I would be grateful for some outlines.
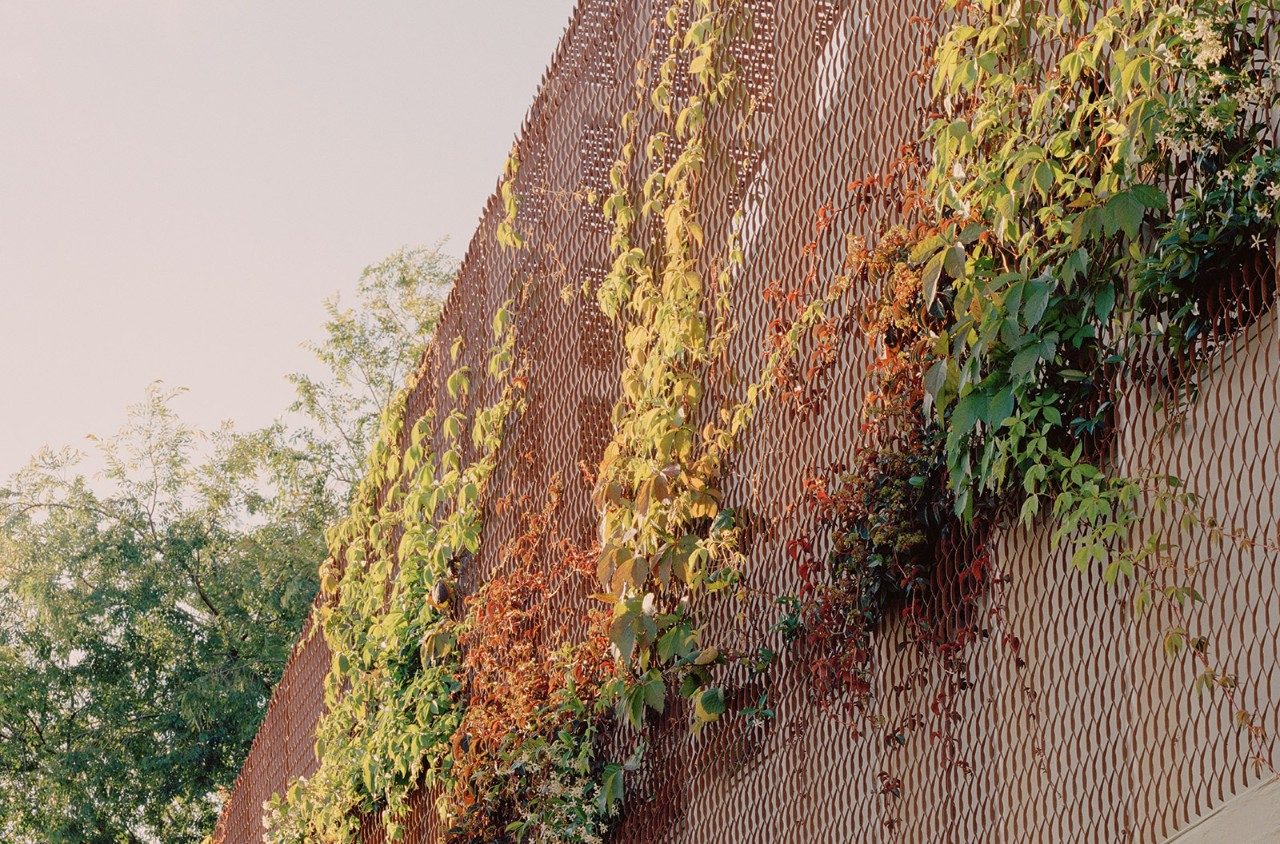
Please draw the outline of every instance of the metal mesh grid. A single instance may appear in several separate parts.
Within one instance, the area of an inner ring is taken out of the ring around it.
[[[1000,531],[987,543],[994,567],[1009,578],[1003,594],[1010,631],[1022,640],[1021,671],[998,641],[971,645],[966,656],[974,686],[960,698],[952,736],[971,774],[945,764],[943,747],[922,730],[896,749],[853,735],[844,714],[812,705],[804,665],[784,659],[761,680],[731,674],[725,686],[731,707],[750,704],[767,688],[777,716],[760,729],[731,718],[693,737],[678,704],[649,730],[645,768],[628,782],[627,810],[613,837],[619,841],[847,841],[889,838],[885,820],[898,818],[897,838],[907,841],[1160,841],[1255,781],[1241,735],[1218,700],[1191,692],[1192,670],[1163,656],[1155,620],[1135,621],[1124,601],[1069,565],[1071,548],[1053,547],[1049,529]],[[607,261],[607,227],[569,193],[601,188],[620,139],[613,129],[630,102],[631,68],[651,41],[655,0],[581,0],[520,135],[520,226],[529,244],[518,254],[498,249],[493,238],[502,207],[493,199],[482,217],[408,410],[410,422],[432,407],[447,414],[451,402],[439,386],[450,368],[446,351],[455,336],[473,337],[460,362],[482,372],[490,315],[524,286],[528,293],[515,318],[530,367],[529,407],[508,435],[492,494],[484,550],[462,573],[462,588],[473,588],[503,565],[499,550],[517,534],[522,513],[540,508],[553,474],[565,483],[558,519],[564,537],[585,544],[594,539],[598,520],[586,478],[605,447],[621,361],[617,331],[580,297],[561,298],[560,289],[598,282]],[[771,280],[802,278],[814,210],[843,191],[848,180],[882,172],[926,121],[924,88],[913,74],[936,5],[928,0],[753,0],[754,39],[742,52],[749,89],[765,104],[747,137],[721,137],[743,177],[705,184],[701,198],[712,232],[741,203],[747,270],[735,281],[732,368],[748,378],[760,368],[768,319],[760,295]],[[1280,332],[1269,310],[1275,295],[1275,265],[1264,259],[1224,282],[1223,309],[1207,366],[1167,375],[1199,383],[1199,400],[1176,431],[1156,409],[1163,387],[1134,373],[1121,386],[1114,458],[1120,471],[1150,470],[1178,476],[1201,494],[1217,520],[1258,539],[1275,542],[1280,514]],[[842,344],[823,409],[800,424],[776,406],[765,409],[728,470],[723,492],[752,522],[747,580],[756,598],[701,607],[716,642],[760,641],[777,614],[765,596],[794,592],[799,584],[784,543],[815,528],[813,512],[800,505],[804,472],[847,458],[854,448],[870,350],[854,338]],[[1199,613],[1228,669],[1249,680],[1244,702],[1275,724],[1280,693],[1280,604],[1274,553],[1194,538],[1181,553],[1202,561],[1207,604]],[[321,635],[301,637],[218,825],[216,841],[259,841],[263,800],[316,767],[311,743],[330,657]],[[419,791],[408,826],[408,841],[436,840],[435,796]],[[878,637],[879,665],[888,676],[904,675],[915,657],[894,648],[902,634],[892,626]],[[892,211],[882,200],[861,214],[837,217],[834,235],[871,233]],[[892,722],[920,704],[910,695],[880,697],[877,714]],[[902,797],[885,798],[876,779],[882,770],[903,778]],[[1141,529],[1174,539],[1177,525],[1152,519]],[[581,617],[584,597],[563,597],[566,618]],[[475,383],[477,406],[494,399],[492,385]],[[377,823],[366,823],[362,841],[382,841]]]

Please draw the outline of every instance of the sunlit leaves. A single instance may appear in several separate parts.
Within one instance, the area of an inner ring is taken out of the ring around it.
[[[318,613],[334,660],[325,688],[327,711],[316,728],[319,769],[273,801],[268,816],[270,841],[282,843],[306,840],[349,841],[357,830],[352,821],[354,808],[378,802],[387,821],[395,822],[411,789],[421,780],[435,784],[450,782],[450,742],[460,722],[457,630],[446,609],[459,559],[479,552],[482,536],[481,506],[508,420],[524,408],[520,386],[507,378],[511,363],[490,361],[489,377],[502,388],[496,401],[470,414],[461,405],[444,418],[435,434],[446,447],[437,460],[430,450],[436,416],[430,412],[415,423],[407,449],[400,451],[408,386],[389,405],[369,460],[369,473],[355,494],[350,514],[330,536],[330,554],[346,559],[342,574],[332,586],[333,600]],[[494,314],[493,325],[498,352],[514,348],[510,302]],[[448,396],[463,405],[471,388],[471,367],[461,364],[446,378]],[[464,461],[461,441],[469,420],[476,455]],[[456,362],[463,349],[456,341],[452,351]]]
[[[516,229],[519,201],[515,186],[520,168],[520,161],[517,148],[513,148],[504,167],[504,177],[499,189],[499,198],[504,212],[496,227],[495,238],[499,245],[509,249],[516,250],[523,248],[525,236]]]
[[[746,403],[726,408],[701,430],[695,423],[707,391],[703,385],[730,333],[724,316],[732,273],[703,277],[703,260],[719,260],[720,248],[709,244],[695,190],[705,167],[704,132],[714,110],[733,106],[730,40],[738,29],[735,5],[681,0],[672,4],[666,19],[674,31],[680,19],[689,20],[658,65],[648,104],[660,119],[650,135],[625,144],[610,176],[613,193],[604,202],[605,217],[613,222],[613,264],[594,294],[603,314],[621,323],[625,357],[620,400],[613,413],[614,434],[601,465],[596,498],[603,511],[604,543],[596,570],[598,585],[611,596],[614,610],[608,633],[622,665],[638,678],[625,684],[617,703],[619,716],[641,728],[646,710],[663,711],[667,671],[684,681],[695,675],[701,687],[708,664],[696,664],[697,635],[684,611],[671,612],[676,597],[687,591],[722,589],[736,580],[728,570],[737,558],[737,520],[713,485],[724,453],[733,447],[762,397],[759,387],[749,388]],[[693,94],[679,103],[671,96],[682,74],[693,82]],[[658,236],[654,251],[642,248],[640,222],[647,222]],[[730,265],[740,250],[733,232],[723,250]],[[636,149],[644,150],[644,167],[633,177]]]

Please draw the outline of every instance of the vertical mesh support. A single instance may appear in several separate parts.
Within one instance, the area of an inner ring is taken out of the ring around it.
[[[688,713],[676,704],[650,728],[645,767],[628,781],[627,811],[612,836],[617,842],[835,842],[881,839],[892,815],[904,841],[1161,841],[1255,782],[1242,736],[1217,698],[1191,692],[1192,670],[1165,658],[1154,622],[1139,620],[1094,578],[1079,575],[1044,528],[998,531],[987,543],[993,566],[1002,573],[1009,630],[1022,641],[1023,670],[994,642],[969,646],[973,688],[960,698],[953,745],[971,772],[949,765],[942,744],[919,732],[895,750],[854,735],[844,714],[812,705],[804,666],[784,658],[763,679],[732,675],[726,684],[730,707],[747,706],[766,691],[777,716],[760,727],[730,718],[695,737],[687,729]],[[615,128],[631,99],[632,69],[651,43],[659,3],[654,0],[580,0],[519,137],[521,217],[528,246],[515,254],[494,245],[501,204],[489,201],[408,407],[409,418],[452,409],[442,385],[454,337],[467,338],[461,362],[483,372],[491,314],[523,286],[529,297],[516,318],[530,370],[529,407],[508,435],[495,479],[483,550],[461,575],[467,591],[502,569],[501,548],[518,533],[521,515],[542,505],[552,476],[565,483],[559,520],[563,537],[588,544],[598,528],[589,479],[607,441],[622,354],[618,333],[579,292],[595,288],[607,264],[607,227],[572,194],[603,190],[621,139]],[[800,279],[808,269],[802,254],[816,207],[842,194],[846,181],[882,172],[926,121],[923,83],[913,76],[934,10],[931,0],[749,0],[753,37],[739,55],[749,89],[761,105],[748,138],[726,133],[718,148],[734,158],[737,177],[703,184],[700,198],[714,232],[740,206],[746,266],[735,283],[731,367],[744,378],[759,371],[768,319],[760,298],[770,281]],[[1272,315],[1276,267],[1268,258],[1224,280],[1207,363],[1169,376],[1198,383],[1199,400],[1176,430],[1157,409],[1162,387],[1135,377],[1120,386],[1114,451],[1119,470],[1174,474],[1204,496],[1210,515],[1232,528],[1276,542],[1280,505],[1280,332]],[[813,531],[813,514],[801,504],[801,481],[808,470],[849,459],[871,352],[854,338],[841,345],[826,404],[801,425],[776,408],[765,408],[729,467],[722,489],[749,519],[748,599],[707,607],[711,637],[732,647],[767,635],[776,610],[768,596],[797,591],[798,582],[785,550],[786,539]],[[1187,558],[1200,560],[1208,599],[1195,623],[1213,631],[1227,670],[1252,681],[1242,702],[1274,725],[1280,696],[1280,592],[1274,553],[1181,536],[1171,519],[1150,518],[1138,532],[1181,542]],[[331,660],[322,635],[304,635],[296,646],[239,778],[226,802],[214,840],[238,844],[262,839],[262,802],[316,768],[312,733],[323,708],[323,679]],[[438,840],[434,795],[419,790],[406,823],[410,843]],[[912,658],[895,647],[903,635],[891,622],[878,638],[879,664],[887,676],[905,676]],[[893,212],[886,204],[839,218],[834,236],[869,234]],[[560,595],[567,626],[583,615],[587,596]],[[919,702],[885,697],[879,715],[891,721]],[[888,769],[903,779],[901,797],[888,800],[877,777]],[[495,398],[492,385],[476,382],[476,407]],[[381,842],[381,830],[371,821],[360,840]],[[850,309],[875,291],[853,290]]]

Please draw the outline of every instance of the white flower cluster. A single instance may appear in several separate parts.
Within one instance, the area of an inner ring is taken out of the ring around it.
[[[526,777],[535,783],[517,821],[522,827],[522,840],[539,844],[567,842],[571,844],[602,844],[607,828],[608,816],[600,807],[601,785],[591,773],[589,736],[580,747],[566,744],[558,737],[552,741],[523,744],[519,753],[509,760],[503,772],[507,777]]]
[[[1212,155],[1223,147],[1224,141],[1239,138],[1248,122],[1262,119],[1280,100],[1280,91],[1269,63],[1257,64],[1247,52],[1253,50],[1248,44],[1234,45],[1230,34],[1236,21],[1224,15],[1207,14],[1201,9],[1176,9],[1169,15],[1174,27],[1169,45],[1162,44],[1157,51],[1164,60],[1180,70],[1180,81],[1173,99],[1168,121],[1157,136],[1157,142],[1167,155],[1195,160]]]
[[[1190,50],[1192,64],[1202,70],[1207,71],[1220,65],[1227,54],[1228,47],[1224,40],[1223,24],[1228,22],[1224,19],[1213,19],[1197,17],[1189,21],[1191,26],[1184,28],[1182,35]]]

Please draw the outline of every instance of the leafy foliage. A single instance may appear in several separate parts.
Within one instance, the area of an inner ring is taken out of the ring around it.
[[[1272,3],[1247,2],[1235,4],[1198,4],[1171,13],[1170,27],[1173,33],[1164,50],[1170,73],[1176,74],[1180,84],[1170,95],[1166,118],[1155,139],[1162,155],[1172,166],[1172,174],[1190,185],[1180,195],[1171,218],[1161,227],[1158,243],[1143,262],[1136,293],[1142,311],[1164,315],[1164,322],[1156,329],[1173,351],[1182,352],[1202,342],[1233,309],[1220,278],[1234,275],[1255,256],[1271,257],[1280,203],[1280,156],[1268,136],[1268,115],[1277,104],[1276,71],[1272,61],[1262,61],[1274,10]]]
[[[218,808],[216,791],[234,778],[315,591],[314,560],[332,504],[304,455],[289,448],[276,428],[248,436],[220,433],[210,463],[198,462],[196,433],[182,425],[168,405],[173,394],[154,387],[120,434],[99,443],[107,467],[104,485],[77,474],[78,454],[45,452],[12,481],[3,503],[0,543],[0,689],[0,829],[7,841],[191,840],[209,826]]]
[[[1222,534],[1176,477],[1115,477],[1106,469],[1113,390],[1136,352],[1159,342],[1171,356],[1192,360],[1237,305],[1224,301],[1223,272],[1271,255],[1276,228],[1275,152],[1266,142],[1266,120],[1277,99],[1264,34],[1276,10],[1264,3],[1203,0],[1176,8],[1135,0],[1100,9],[1089,3],[957,2],[948,4],[953,19],[930,56],[938,116],[924,139],[934,158],[923,180],[925,203],[907,189],[901,214],[924,220],[910,231],[883,227],[871,253],[855,247],[843,274],[882,285],[881,301],[863,328],[876,353],[854,471],[809,482],[811,497],[833,532],[834,549],[821,565],[812,560],[812,540],[794,539],[790,549],[808,583],[809,603],[790,598],[783,630],[819,646],[815,664],[820,692],[853,692],[846,700],[861,709],[873,694],[871,633],[890,607],[901,606],[910,644],[942,656],[951,691],[966,685],[958,648],[986,630],[966,623],[939,638],[920,611],[934,598],[956,602],[962,622],[991,575],[980,541],[984,531],[1015,513],[1024,523],[1051,509],[1057,542],[1074,543],[1073,563],[1084,572],[1097,564],[1107,585],[1132,579],[1140,609],[1162,599],[1180,616],[1202,596],[1190,583],[1165,581],[1185,573],[1172,548],[1153,539],[1131,546],[1129,536],[1147,506],[1182,508],[1184,525]],[[808,368],[790,364],[779,372],[801,409],[811,405],[842,324],[824,315],[809,323],[821,330]],[[955,574],[959,590],[948,595],[929,579],[947,535],[976,532],[977,548]],[[1171,654],[1193,641],[1206,685],[1233,691],[1235,680],[1207,664],[1207,638],[1188,635],[1183,622],[1170,630]],[[1244,712],[1256,760],[1269,766],[1261,728]],[[852,207],[866,208],[865,195],[889,180],[851,182]],[[931,710],[949,716],[947,688]],[[915,675],[894,684],[895,692],[919,686]],[[991,615],[999,625],[1004,608],[993,597]],[[822,209],[817,228],[829,226],[830,210]]]
[[[1080,438],[1098,432],[1106,420],[1105,367],[1115,362],[1115,343],[1127,332],[1115,305],[1135,280],[1139,237],[1149,212],[1166,208],[1165,194],[1143,178],[1143,164],[1153,156],[1164,82],[1156,58],[1165,15],[1145,4],[1117,5],[1093,21],[1087,8],[1068,5],[1061,15],[1042,15],[1038,5],[993,4],[983,8],[967,6],[962,14],[973,24],[952,27],[936,50],[935,84],[952,112],[930,130],[936,157],[929,183],[945,212],[958,215],[950,230],[928,245],[928,271],[947,280],[940,288],[951,319],[935,342],[940,370],[931,393],[947,430],[947,461],[958,512],[971,518],[977,497],[1019,487],[1030,503],[1024,515],[1034,515],[1039,497],[1094,471],[1082,462]],[[1039,48],[1061,55],[1050,69],[1039,64]]]
[[[694,195],[705,159],[705,125],[716,108],[748,106],[735,84],[731,43],[745,36],[737,2],[678,0],[667,11],[668,42],[651,99],[643,63],[637,88],[659,127],[642,144],[635,139],[640,115],[625,115],[622,130],[631,136],[611,174],[613,190],[602,205],[613,226],[614,267],[595,294],[603,313],[624,323],[628,356],[612,441],[600,469],[597,495],[604,513],[604,544],[592,568],[613,610],[590,620],[588,641],[574,643],[548,631],[549,620],[536,607],[546,590],[579,570],[583,552],[562,545],[559,557],[541,548],[554,501],[505,554],[510,568],[468,600],[465,618],[458,618],[454,582],[460,557],[480,550],[485,492],[506,425],[522,409],[523,374],[511,362],[519,308],[494,323],[496,341],[488,376],[504,388],[498,404],[470,413],[467,404],[471,372],[459,366],[444,384],[460,408],[443,420],[420,419],[402,455],[403,398],[389,406],[349,516],[330,535],[330,559],[324,568],[323,628],[334,657],[318,739],[319,771],[270,803],[271,841],[350,841],[365,814],[379,812],[393,841],[404,832],[398,820],[410,790],[422,784],[444,789],[441,808],[455,840],[492,840],[505,834],[533,840],[599,840],[622,795],[624,771],[639,762],[603,763],[597,759],[597,733],[611,711],[640,730],[647,709],[664,711],[668,674],[677,677],[699,727],[725,712],[724,694],[711,684],[711,668],[725,657],[705,646],[685,602],[658,596],[732,585],[738,525],[712,484],[723,458],[749,421],[764,391],[753,385],[745,398],[699,429],[704,376],[727,343],[730,268],[743,260],[732,233],[723,256],[707,249]],[[504,215],[494,235],[505,248],[522,249],[525,235],[517,231],[519,150],[512,151],[501,190]],[[652,252],[643,246],[641,222],[662,224]],[[464,462],[461,436],[470,423],[477,457]],[[672,95],[684,75],[694,84],[686,101]],[[632,180],[639,147],[649,170]]]
[[[453,740],[455,783],[443,802],[442,813],[452,823],[446,839],[456,842],[488,842],[510,834],[520,841],[600,841],[620,795],[620,781],[597,757],[597,734],[609,717],[609,700],[602,692],[615,673],[607,633],[609,616],[602,610],[588,614],[586,641],[575,641],[556,599],[576,594],[593,579],[595,555],[549,536],[559,504],[559,479],[555,479],[542,511],[526,515],[526,530],[503,551],[503,569],[468,600],[467,619],[459,635],[467,710]]]
[[[792,557],[806,560],[801,570],[809,600],[805,621],[809,645],[815,650],[814,683],[824,698],[846,695],[848,707],[862,710],[872,689],[867,677],[871,663],[871,636],[889,606],[905,602],[919,618],[930,595],[935,548],[945,530],[958,531],[946,503],[941,431],[926,416],[920,362],[928,353],[928,322],[923,322],[921,270],[910,263],[910,250],[928,231],[894,228],[884,234],[873,251],[855,238],[846,265],[856,286],[884,291],[862,321],[870,343],[880,352],[870,367],[861,430],[863,441],[852,466],[807,482],[808,494],[834,533],[834,546],[824,566],[813,566],[801,545],[791,544]]]
[[[317,588],[316,560],[324,557],[324,528],[337,517],[348,493],[341,482],[341,451],[364,436],[358,410],[379,399],[378,389],[402,378],[406,360],[416,361],[439,307],[443,258],[422,250],[398,254],[367,273],[359,294],[363,316],[332,306],[328,338],[314,348],[329,375],[298,378],[300,417],[249,433],[226,427],[207,435],[184,425],[171,407],[177,392],[153,386],[119,435],[97,441],[95,454],[44,451],[0,490],[0,837],[7,841],[191,841],[211,827],[225,789],[238,771]]]
[[[713,237],[699,198],[715,119],[745,127],[753,114],[731,47],[750,33],[737,0],[676,0],[667,7],[664,39],[637,68],[637,105],[621,119],[623,144],[601,207],[611,226],[612,267],[591,296],[623,335],[624,361],[610,439],[595,481],[602,522],[598,554],[552,541],[556,490],[500,556],[501,572],[459,606],[458,567],[481,548],[486,492],[506,427],[523,410],[523,364],[513,361],[521,300],[498,315],[488,375],[502,395],[488,408],[470,408],[471,370],[459,365],[443,385],[458,408],[443,420],[426,415],[405,439],[404,396],[390,403],[349,516],[331,533],[321,617],[334,657],[317,745],[321,769],[272,802],[271,841],[352,841],[364,816],[379,812],[393,841],[411,789],[438,786],[451,840],[599,840],[607,831],[639,755],[621,763],[601,758],[601,733],[615,721],[641,733],[677,687],[696,731],[728,711],[716,668],[730,662],[763,671],[765,653],[729,654],[707,641],[696,611],[700,595],[743,588],[740,515],[717,487],[724,463],[766,399],[776,396],[802,415],[817,407],[842,338],[857,326],[872,353],[859,447],[850,463],[810,477],[807,489],[830,543],[797,537],[788,548],[805,581],[782,630],[808,646],[820,696],[865,710],[874,697],[874,632],[899,610],[909,647],[941,670],[916,670],[893,690],[922,696],[943,726],[927,730],[922,712],[875,724],[892,748],[919,731],[944,744],[944,759],[963,770],[951,729],[958,695],[971,685],[964,648],[1003,626],[1003,605],[983,540],[989,528],[1050,513],[1082,572],[1098,564],[1108,584],[1134,579],[1147,605],[1162,598],[1181,607],[1201,597],[1189,584],[1156,585],[1170,549],[1125,542],[1148,500],[1195,510],[1200,500],[1171,477],[1114,477],[1106,468],[1113,390],[1136,350],[1157,342],[1181,356],[1214,324],[1211,270],[1272,247],[1278,165],[1262,141],[1264,115],[1275,105],[1271,70],[1258,63],[1266,17],[1253,1],[1198,0],[1179,10],[1137,0],[1112,5],[951,0],[943,36],[928,53],[937,120],[885,175],[850,183],[850,210],[897,196],[902,225],[878,225],[872,244],[850,238],[840,272],[819,286],[820,246],[837,211],[820,209],[806,277],[790,290],[771,284],[763,297],[774,309],[761,376],[718,405],[708,396],[733,331],[729,292],[742,263],[739,216]],[[607,609],[571,633],[550,615],[554,594],[593,574]],[[519,250],[518,148],[505,170],[496,241]],[[840,304],[855,286],[879,291],[868,313],[842,318]],[[1204,639],[1177,627],[1166,646],[1205,655]],[[902,794],[902,777],[879,772],[886,800]],[[1206,667],[1203,684],[1232,689],[1228,676]],[[764,696],[747,717],[771,715]],[[1016,655],[1020,642],[1005,631],[1000,639]]]
[[[293,410],[302,414],[302,431],[308,438],[307,449],[313,460],[324,462],[333,488],[349,495],[360,479],[383,409],[390,404],[409,375],[417,368],[440,315],[442,304],[457,271],[454,261],[435,248],[417,247],[398,251],[363,271],[357,289],[355,307],[344,307],[337,296],[326,301],[325,340],[309,346],[325,369],[323,378],[299,372],[289,376],[298,394]]]
[[[761,394],[753,385],[744,401],[725,409],[701,426],[707,378],[730,336],[727,313],[733,269],[743,261],[733,226],[722,254],[708,247],[695,196],[706,158],[706,127],[712,113],[720,109],[747,110],[730,45],[745,35],[740,3],[694,0],[670,5],[665,19],[671,38],[647,103],[658,125],[644,140],[633,137],[642,121],[635,111],[623,117],[623,129],[631,134],[611,172],[612,193],[603,200],[604,213],[614,224],[610,245],[615,261],[595,295],[603,314],[621,323],[627,360],[621,376],[622,395],[613,412],[614,431],[600,466],[596,496],[603,513],[603,544],[597,574],[599,583],[612,597],[614,610],[609,635],[625,670],[618,696],[618,714],[640,730],[647,708],[662,712],[666,705],[664,669],[678,677],[681,693],[693,700],[694,728],[716,720],[723,710],[721,691],[711,685],[710,664],[721,660],[713,648],[699,648],[701,633],[687,614],[674,608],[683,594],[724,589],[734,583],[738,532],[735,515],[714,485],[724,457],[752,417]],[[682,101],[673,92],[680,74],[692,80],[692,93]],[[643,239],[649,223],[661,224],[651,249]],[[641,166],[641,176],[631,181],[633,167]],[[636,165],[637,150],[643,150],[643,164]]]
[[[319,620],[334,657],[325,690],[326,711],[317,728],[318,770],[272,800],[267,822],[271,841],[348,841],[359,831],[360,815],[380,811],[393,841],[404,833],[398,821],[409,793],[421,780],[430,785],[452,783],[449,743],[462,715],[456,623],[448,611],[460,559],[480,551],[484,497],[507,423],[523,410],[523,376],[511,369],[516,337],[510,320],[495,320],[488,377],[502,389],[493,405],[469,410],[470,376],[466,366],[458,366],[448,378],[448,392],[458,406],[436,431],[432,412],[415,422],[402,452],[406,400],[416,376],[383,412],[382,429],[369,455],[367,473],[353,497],[350,514],[328,533],[329,557],[321,572],[322,589],[331,597],[319,606]],[[470,450],[463,441],[464,425],[470,436]],[[467,450],[476,456],[464,462]]]

